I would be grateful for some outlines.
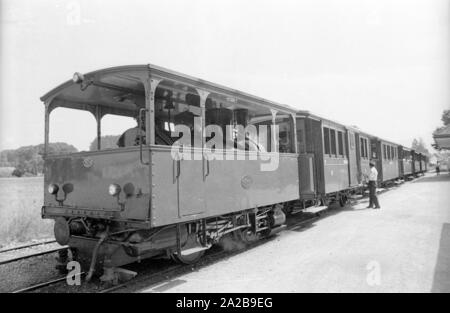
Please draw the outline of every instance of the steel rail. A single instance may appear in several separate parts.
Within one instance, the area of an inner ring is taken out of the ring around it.
[[[65,281],[68,278],[66,276],[59,278],[55,279],[45,282],[34,285],[20,289],[14,291],[11,293],[23,293],[36,290],[42,288],[55,284],[59,282]],[[81,272],[81,273],[77,275],[80,275],[82,276],[85,275],[85,272]]]
[[[39,253],[30,254],[1,261],[0,260],[0,265],[2,265],[18,261],[30,258],[52,253],[68,249],[67,247],[60,247],[54,249],[38,252]]]
[[[29,244],[18,246],[0,250],[0,253],[3,253],[18,250],[24,249],[37,246],[54,243],[56,243],[56,240],[49,240],[41,242]]]
[[[191,269],[193,265],[185,264],[178,264],[170,267],[162,271],[151,274],[150,275],[128,281],[112,287],[101,290],[97,293],[107,293],[119,290],[130,286],[134,284],[137,284],[152,280],[154,278],[176,272],[176,270],[183,269]],[[249,249],[251,249],[263,244],[264,244],[265,240],[270,238],[260,238],[262,239],[248,245],[246,249],[241,249],[231,252],[223,250],[212,254],[202,259],[201,262],[206,263],[206,265],[219,260],[225,257],[231,257]],[[318,216],[314,216],[307,219],[293,224],[288,226],[286,229],[293,229],[297,227],[301,226],[309,222],[312,222],[320,218]],[[149,282],[149,285],[152,285],[158,282]],[[201,265],[196,265],[201,267]]]

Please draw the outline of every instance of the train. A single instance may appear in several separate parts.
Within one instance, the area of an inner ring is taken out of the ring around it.
[[[54,233],[57,243],[70,247],[71,255],[60,254],[57,267],[63,270],[70,259],[78,261],[87,270],[87,281],[97,274],[102,282],[117,283],[122,266],[149,258],[164,258],[187,264],[194,264],[214,245],[227,238],[246,244],[277,233],[286,227],[286,216],[311,206],[327,205],[334,201],[343,206],[352,194],[363,192],[370,161],[375,163],[379,173],[379,185],[385,185],[422,174],[427,170],[427,158],[411,149],[365,132],[356,127],[345,125],[317,115],[154,65],[148,64],[103,69],[85,74],[75,73],[72,79],[58,86],[40,98],[45,106],[44,182],[46,187],[41,217],[54,220]],[[96,121],[96,150],[54,155],[49,148],[51,112],[57,108],[82,110],[91,113]],[[102,147],[101,121],[107,115],[135,118],[137,126],[123,133],[116,147]]]

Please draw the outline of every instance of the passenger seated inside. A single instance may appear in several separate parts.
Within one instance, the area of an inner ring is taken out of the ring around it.
[[[288,135],[287,131],[281,131],[279,134],[279,152],[283,153],[287,153],[290,152],[290,146],[289,133]]]
[[[139,127],[138,118],[135,118],[138,125],[135,127],[127,130],[121,135],[116,143],[118,147],[124,147],[135,146],[140,145],[140,141],[142,137],[142,144],[145,144],[145,119],[143,115],[143,120],[141,124],[141,129],[139,129]]]
[[[191,133],[190,144],[190,146],[194,146],[195,143],[199,144],[200,143],[201,145],[201,138],[200,138],[202,130],[202,125],[198,123],[196,125],[195,120],[196,115],[193,113],[189,111],[185,111],[175,115],[174,120],[175,125],[183,125],[189,128]],[[189,139],[189,138],[185,138],[185,140],[190,140]],[[195,136],[199,137],[195,140]],[[180,139],[181,137],[180,138],[176,138],[176,139]]]
[[[135,127],[127,130],[121,135],[116,143],[118,147],[123,147],[136,146],[140,145],[140,141],[142,137],[142,144],[145,145],[146,143],[145,115],[142,115],[141,128],[139,131],[139,124]],[[160,145],[169,145],[173,144],[174,140],[165,133],[162,125],[165,124],[161,121],[155,118],[155,144]],[[135,118],[137,122],[139,118]]]

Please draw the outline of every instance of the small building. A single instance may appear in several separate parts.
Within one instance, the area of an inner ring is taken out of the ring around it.
[[[439,150],[450,150],[450,125],[448,125],[436,131],[433,134],[433,136],[435,143],[434,147]]]

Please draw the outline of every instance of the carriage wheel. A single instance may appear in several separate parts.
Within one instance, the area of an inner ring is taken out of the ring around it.
[[[175,253],[171,254],[171,258],[177,262],[184,264],[188,264],[189,265],[197,263],[205,253],[205,250],[203,250],[187,255],[179,255]]]
[[[344,207],[345,203],[345,201],[344,196],[340,196],[339,199],[339,205],[340,207]]]
[[[255,234],[249,230],[247,229],[243,229],[242,231],[237,233],[237,236],[239,240],[246,244],[250,244],[258,240],[259,238],[257,234]]]

